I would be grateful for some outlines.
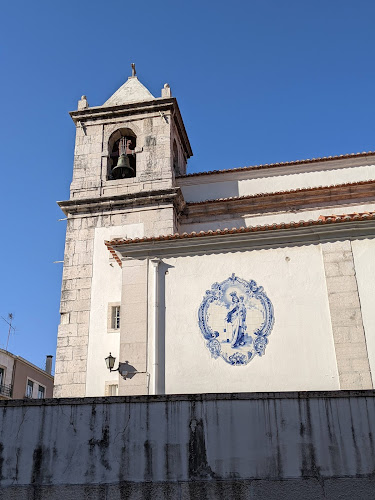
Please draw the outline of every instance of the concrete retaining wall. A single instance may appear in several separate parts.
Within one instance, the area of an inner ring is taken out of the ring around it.
[[[289,499],[352,498],[371,499],[375,497],[375,453],[373,440],[375,435],[375,391],[337,391],[310,393],[214,394],[186,396],[149,396],[48,400],[44,402],[15,400],[0,402],[0,499],[120,499],[185,499],[214,498]]]

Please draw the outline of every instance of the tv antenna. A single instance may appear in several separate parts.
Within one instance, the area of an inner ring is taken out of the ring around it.
[[[1,316],[1,317],[9,326],[7,340],[6,347],[6,351],[8,351],[8,347],[11,331],[12,333],[12,329],[14,334],[15,330],[15,327],[12,326],[12,322],[14,317],[12,313],[8,313],[8,320]]]

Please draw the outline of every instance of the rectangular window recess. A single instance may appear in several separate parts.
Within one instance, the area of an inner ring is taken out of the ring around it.
[[[33,389],[34,385],[33,381],[29,380],[27,382],[26,393],[26,397],[28,398],[32,398],[33,396]]]
[[[108,386],[109,388],[109,395],[112,396],[117,396],[118,394],[118,385],[116,384],[112,384]]]
[[[120,306],[113,306],[112,309],[112,315],[111,328],[114,329],[119,329],[120,327]]]

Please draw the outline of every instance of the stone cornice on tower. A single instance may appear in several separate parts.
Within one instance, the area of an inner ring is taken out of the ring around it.
[[[170,189],[147,191],[114,196],[86,198],[63,201],[59,201],[58,204],[65,215],[84,214],[88,213],[93,215],[97,212],[103,213],[112,212],[115,210],[124,210],[136,207],[145,207],[149,206],[155,207],[166,204],[172,204],[177,212],[181,213],[184,207],[184,202],[180,188],[170,188]]]
[[[151,112],[160,113],[164,111],[170,111],[174,118],[175,123],[183,143],[187,159],[193,155],[190,143],[176,98],[172,97],[161,97],[147,101],[126,103],[121,105],[90,107],[84,109],[73,111],[69,113],[75,124],[88,126],[92,123],[93,124],[101,123],[101,120],[108,124],[110,120],[130,116],[134,116],[153,113]]]

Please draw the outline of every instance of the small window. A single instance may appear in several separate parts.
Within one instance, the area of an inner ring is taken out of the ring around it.
[[[27,382],[26,393],[26,397],[28,398],[32,398],[33,396],[33,389],[34,385],[33,381],[29,380]]]
[[[3,386],[5,381],[5,370],[2,368],[0,368],[0,386]]]
[[[120,329],[120,302],[111,302],[113,303],[108,303],[107,316],[107,328],[108,332],[118,332]]]
[[[117,396],[118,394],[118,385],[116,384],[112,384],[108,386],[109,391],[108,391],[110,396]]]
[[[40,385],[39,384],[38,391],[38,399],[44,399],[45,397],[45,387]]]
[[[114,329],[119,329],[120,327],[120,306],[113,306],[112,309],[112,317],[111,328]]]

